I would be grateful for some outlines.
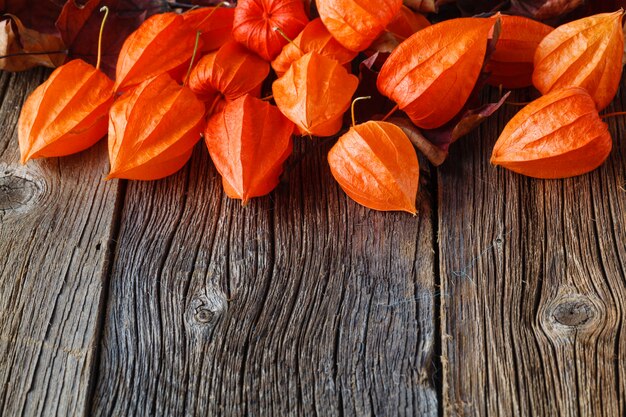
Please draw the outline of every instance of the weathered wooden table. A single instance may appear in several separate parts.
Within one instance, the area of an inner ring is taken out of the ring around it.
[[[488,159],[499,130],[518,108],[506,107],[475,132],[453,146],[450,159],[436,171],[423,162],[418,216],[370,211],[349,200],[332,179],[324,157],[330,146],[298,139],[287,182],[268,197],[257,199],[245,208],[223,196],[220,179],[201,143],[183,172],[157,182],[103,182],[107,167],[105,142],[78,155],[19,165],[16,126],[21,104],[47,73],[40,70],[14,75],[2,73],[0,81],[0,416],[110,416],[303,415],[344,416],[442,415],[626,416],[626,168],[625,120],[609,120],[615,147],[608,162],[591,174],[567,180],[543,181],[526,178],[490,166]],[[624,93],[609,110],[624,110]],[[514,99],[523,101],[529,93],[521,91]]]

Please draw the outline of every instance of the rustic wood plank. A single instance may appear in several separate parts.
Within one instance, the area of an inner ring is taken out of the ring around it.
[[[350,202],[333,182],[324,157],[330,145],[313,145],[300,140],[288,182],[269,197],[257,199],[244,208],[223,196],[220,180],[202,144],[196,149],[190,168],[158,183],[129,183],[112,277],[99,376],[93,406],[93,416],[167,415],[380,415],[438,415],[438,402],[436,384],[433,225],[428,173],[424,173],[419,217],[398,213],[375,213]]]
[[[30,92],[46,78],[48,72],[40,71],[12,75],[3,72],[0,76],[0,88],[3,98],[0,112],[0,206],[0,415],[7,416],[78,416],[86,413],[93,370],[94,350],[97,346],[103,300],[106,264],[114,219],[118,187],[115,182],[106,183],[102,180],[107,168],[105,143],[75,156],[30,162],[25,166],[19,165],[16,126],[22,103]]]
[[[489,165],[489,157],[498,133],[518,108],[505,107],[497,117],[453,147],[451,157],[439,171],[439,238],[442,291],[443,366],[445,415],[624,416],[626,396],[626,341],[623,330],[626,294],[626,145],[622,138],[626,126],[623,121],[610,121],[614,149],[609,161],[595,172],[572,179],[545,181],[526,178]],[[521,93],[514,101],[525,101],[529,98]],[[622,101],[614,110],[625,108]]]

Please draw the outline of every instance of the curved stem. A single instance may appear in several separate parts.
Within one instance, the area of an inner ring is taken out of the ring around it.
[[[355,106],[355,103],[360,100],[371,99],[371,96],[362,96],[354,99],[351,104],[351,113],[352,123],[352,127],[354,127],[356,123],[355,122],[355,114],[354,110]]]
[[[280,27],[274,27],[273,30],[274,31],[278,33],[286,40],[291,44],[293,45],[304,55],[305,53],[298,45],[293,42],[293,40],[288,37]]]
[[[610,117],[626,115],[626,111],[621,111],[619,112],[614,112],[601,115],[600,116],[601,119],[609,118]]]
[[[0,55],[0,59],[10,58],[13,57],[20,56],[37,55],[41,55],[62,54],[66,54],[70,51],[66,50],[55,50],[53,51],[48,51],[26,52],[21,52],[9,54],[1,56]]]
[[[213,7],[212,11],[203,19],[197,24],[198,29],[206,20],[210,19],[213,15],[220,7],[225,6],[230,6],[230,3],[226,1],[222,1]]]
[[[193,52],[189,67],[183,83],[184,86],[186,86],[188,82],[189,77],[193,67],[199,44],[199,41],[201,33],[200,31],[197,31],[195,41]]]
[[[98,50],[96,68],[98,70],[100,69],[102,50],[102,41],[104,26],[106,21],[109,14],[109,9],[107,6],[103,6],[100,10],[100,12],[104,12],[105,14],[102,20],[98,39]]]

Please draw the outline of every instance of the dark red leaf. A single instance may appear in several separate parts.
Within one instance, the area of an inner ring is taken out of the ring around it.
[[[56,28],[54,23],[59,15],[66,0],[0,0],[0,12],[3,14],[11,14],[17,16],[26,27],[42,33],[51,34],[56,33]]]
[[[388,112],[394,107],[395,103],[379,92],[376,83],[377,77],[380,70],[390,53],[377,52],[359,64],[359,76],[360,82],[354,97],[362,97],[369,96],[371,99],[360,101],[355,108],[355,116],[357,121],[362,122],[372,119],[376,115],[382,116]]]
[[[440,128],[429,130],[422,130],[423,135],[433,143],[434,145],[447,152],[451,144],[477,127],[487,118],[497,111],[504,103],[511,92],[507,92],[498,102],[486,104],[474,109],[468,109]]]
[[[167,10],[167,2],[163,0],[91,0],[80,2],[69,0],[65,5],[56,23],[59,31],[69,49],[71,58],[80,58],[94,65],[97,60],[98,37],[103,14],[99,11],[101,7],[106,5],[110,10],[104,31],[102,44],[103,48],[102,63],[101,70],[111,77],[115,77],[115,67],[120,49],[125,39],[149,16]]]
[[[584,0],[512,0],[509,11],[514,14],[523,15],[539,20],[545,20],[559,17],[576,9],[585,3]],[[597,1],[591,1],[588,3],[601,3]]]

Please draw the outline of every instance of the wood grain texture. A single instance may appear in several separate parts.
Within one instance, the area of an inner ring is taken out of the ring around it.
[[[117,186],[115,182],[105,183],[102,179],[107,169],[105,145],[101,143],[92,149],[74,156],[29,162],[26,166],[20,166],[16,126],[22,103],[30,92],[46,78],[48,72],[33,71],[14,75],[3,72],[0,76],[0,88],[3,98],[0,110],[0,259],[0,416],[80,416],[86,412],[93,368],[94,350],[98,344],[98,334],[106,266],[116,202]]]
[[[154,183],[131,182],[128,186],[112,277],[99,372],[92,413],[97,416],[183,415],[314,415],[337,416],[366,415],[437,415],[434,288],[435,266],[431,197],[427,172],[424,177],[418,218],[399,213],[376,213],[351,203],[333,181],[324,158],[330,145],[315,145],[299,139],[287,182],[269,197],[253,200],[246,208],[222,195],[221,181],[201,143],[195,153],[190,167],[170,178]]]
[[[623,330],[626,294],[626,147],[621,135],[626,127],[623,121],[610,121],[614,149],[607,163],[592,173],[571,179],[543,181],[523,177],[489,165],[491,150],[503,126],[518,109],[505,106],[500,114],[451,149],[451,158],[439,169],[439,238],[442,303],[443,402],[445,415],[512,416],[624,416],[626,396],[626,341]],[[613,110],[621,110],[625,103],[619,101]],[[527,101],[523,93],[513,101]]]

